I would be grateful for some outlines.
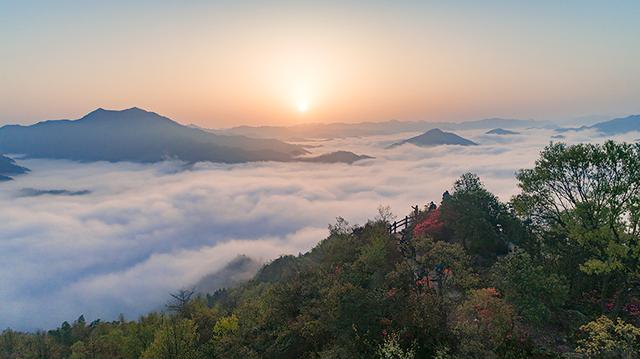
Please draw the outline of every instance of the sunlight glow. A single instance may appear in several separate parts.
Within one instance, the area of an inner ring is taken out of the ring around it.
[[[303,99],[297,102],[297,110],[302,113],[307,112],[309,109],[309,102],[307,99]]]

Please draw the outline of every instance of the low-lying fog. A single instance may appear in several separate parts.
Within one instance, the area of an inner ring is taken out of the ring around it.
[[[191,285],[203,276],[219,269],[240,253],[265,261],[283,254],[296,254],[308,250],[327,235],[327,225],[340,215],[352,223],[362,223],[375,216],[380,205],[389,205],[398,216],[405,216],[411,205],[437,202],[458,176],[467,171],[477,172],[488,188],[505,200],[518,191],[513,174],[517,169],[531,166],[554,132],[545,130],[523,130],[520,136],[483,135],[483,131],[461,131],[457,133],[482,145],[469,147],[449,146],[422,148],[409,145],[385,149],[392,142],[415,134],[340,139],[310,142],[314,153],[347,150],[376,157],[352,164],[260,163],[236,165],[201,163],[191,166],[173,162],[155,164],[111,163],[80,163],[44,160],[18,160],[19,164],[29,167],[32,172],[0,185],[0,326],[25,330],[48,329],[84,314],[87,320],[112,320],[120,313],[131,319],[151,310],[162,309],[170,291]],[[566,133],[568,142],[588,140],[591,133]],[[637,133],[623,137],[629,141],[639,137]]]

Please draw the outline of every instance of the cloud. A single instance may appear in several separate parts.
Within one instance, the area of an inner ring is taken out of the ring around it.
[[[53,327],[84,314],[87,319],[114,319],[120,312],[130,319],[151,310],[162,309],[169,292],[195,283],[206,274],[217,271],[240,253],[264,261],[283,255],[307,251],[327,235],[327,225],[340,215],[353,223],[362,223],[374,216],[379,205],[389,205],[397,215],[404,215],[412,205],[439,201],[442,194],[460,174],[469,171],[478,173],[489,189],[505,200],[517,192],[514,176],[516,169],[531,166],[554,132],[542,130],[527,130],[522,135],[496,140],[478,131],[460,131],[460,135],[478,142],[481,146],[420,148],[408,144],[386,151],[386,144],[415,134],[367,137],[322,141],[314,151],[330,152],[339,149],[372,155],[375,159],[360,161],[353,165],[301,163],[260,163],[233,165],[202,163],[189,166],[174,162],[151,164],[117,163],[76,163],[67,161],[21,160],[33,172],[0,185],[0,300],[0,326],[29,330]],[[52,188],[84,195],[68,196],[60,195],[20,196],[27,188],[45,192]],[[594,134],[570,133],[566,141],[587,141]],[[639,137],[631,133],[628,140]]]

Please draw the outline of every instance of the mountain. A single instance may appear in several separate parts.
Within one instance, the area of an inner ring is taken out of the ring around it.
[[[476,143],[450,132],[445,132],[439,129],[432,129],[418,136],[407,139],[396,143],[390,146],[391,147],[399,146],[406,143],[410,143],[419,146],[425,147],[443,145],[460,145],[464,146],[477,145]]]
[[[583,126],[576,128],[563,128],[555,130],[558,132],[593,130],[605,135],[614,135],[628,133],[626,132],[640,131],[640,115],[631,115],[623,118],[618,118],[607,121],[599,122],[590,126]]]
[[[218,290],[224,288],[231,288],[248,281],[253,278],[262,266],[262,263],[244,255],[240,255],[234,259],[217,272],[207,275],[199,280],[194,287],[195,291],[199,293],[213,293]]]
[[[0,155],[0,181],[7,181],[13,179],[9,176],[27,173],[29,170],[16,164],[16,162],[12,159],[3,155]]]
[[[29,157],[67,159],[81,161],[112,161],[156,162],[168,159],[177,159],[189,162],[206,161],[232,163],[255,161],[292,161],[297,156],[309,153],[302,147],[270,139],[255,139],[242,136],[230,136],[213,134],[199,129],[184,126],[166,117],[137,108],[132,108],[127,110],[117,111],[98,109],[77,120],[65,120],[45,121],[30,126],[8,125],[0,128],[0,152],[17,153],[24,154]]]
[[[352,152],[346,151],[337,151],[313,157],[300,158],[301,161],[309,162],[332,163],[344,163],[351,164],[357,161],[367,159],[372,159],[372,157],[365,155],[358,155]]]
[[[604,134],[611,135],[620,134],[635,131],[640,131],[640,115],[633,115],[622,118],[618,118],[608,121],[596,123],[595,125],[589,126],[589,128],[594,129]]]
[[[421,132],[436,128],[447,130],[465,130],[501,128],[516,128],[539,127],[544,126],[545,123],[532,120],[491,118],[479,120],[455,123],[449,122],[405,121],[399,121],[395,120],[380,122],[312,124],[304,124],[292,126],[240,126],[227,129],[207,130],[213,133],[222,134],[241,135],[259,138],[295,139],[316,138],[337,138],[393,134],[405,132]]]
[[[512,135],[521,134],[518,132],[507,130],[500,128],[496,128],[486,132],[485,134],[506,135]]]

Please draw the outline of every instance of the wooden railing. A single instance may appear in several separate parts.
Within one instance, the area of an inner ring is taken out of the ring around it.
[[[419,207],[417,205],[412,207],[413,211],[411,215],[406,216],[399,220],[395,221],[388,226],[388,231],[391,235],[399,232],[397,231],[402,231],[406,229],[413,224],[417,219],[420,213]],[[425,206],[425,210],[429,213],[431,211],[436,209],[434,202],[430,202],[430,204]]]
[[[416,216],[415,214],[410,216],[406,216],[402,219],[397,221],[395,221],[389,225],[388,230],[390,234],[394,234],[407,228],[416,220]]]

